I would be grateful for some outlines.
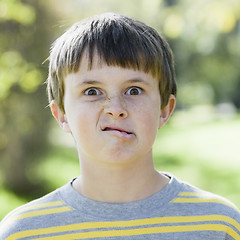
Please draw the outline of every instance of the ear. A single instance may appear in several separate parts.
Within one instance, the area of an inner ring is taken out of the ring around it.
[[[159,124],[159,128],[160,128],[167,122],[173,111],[175,107],[176,103],[176,98],[172,93],[169,98],[168,104],[162,109],[161,108],[161,112]]]
[[[65,115],[59,107],[56,101],[54,100],[52,100],[50,104],[50,107],[52,114],[58,123],[61,128],[66,132],[70,133],[71,131],[71,130],[68,123],[66,115]]]

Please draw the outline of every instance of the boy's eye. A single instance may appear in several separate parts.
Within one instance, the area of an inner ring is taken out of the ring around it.
[[[101,93],[101,91],[99,89],[95,88],[90,88],[84,91],[84,95],[90,96],[94,96],[102,94]]]
[[[133,87],[129,88],[126,92],[127,95],[140,95],[142,93],[142,89],[138,87]]]

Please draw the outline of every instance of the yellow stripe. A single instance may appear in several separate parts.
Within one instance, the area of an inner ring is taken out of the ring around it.
[[[51,234],[63,232],[81,230],[103,228],[108,228],[131,227],[140,227],[148,225],[160,224],[167,223],[165,224],[180,223],[185,223],[189,222],[191,223],[195,222],[210,221],[222,221],[230,224],[240,231],[240,224],[236,221],[228,216],[218,215],[208,215],[204,216],[193,216],[171,217],[153,218],[136,220],[126,221],[103,222],[95,222],[76,224],[62,226],[54,227],[39,229],[24,231],[16,233],[10,236],[7,240],[12,240],[27,237],[40,235],[45,234]]]
[[[20,215],[20,214],[29,210],[38,209],[40,208],[51,207],[63,205],[66,203],[62,201],[53,201],[55,202],[50,202],[39,204],[27,206],[24,206],[18,209],[16,209],[16,211],[12,214],[15,215]]]
[[[177,195],[185,197],[199,197],[203,199],[203,198],[208,199],[210,199],[210,201],[200,201],[203,202],[211,202],[220,203],[230,207],[238,211],[239,213],[239,210],[235,205],[230,202],[222,200],[215,198],[209,198],[209,195],[204,193],[188,192],[181,192]],[[175,202],[174,200],[171,202]],[[216,199],[215,200],[215,201],[212,200]],[[178,202],[180,202],[179,200]]]
[[[67,240],[82,239],[93,238],[108,237],[129,236],[139,235],[150,234],[164,233],[179,232],[203,231],[222,231],[226,232],[232,237],[237,240],[239,240],[240,238],[240,237],[234,230],[227,226],[220,224],[203,224],[199,225],[177,226],[156,227],[137,229],[120,230],[104,231],[99,231],[79,233],[67,234],[60,236],[54,236],[48,237],[38,238],[38,240]]]
[[[18,216],[24,212],[27,212],[29,210],[37,209],[41,208],[50,207],[58,206],[66,204],[65,202],[61,201],[53,201],[55,202],[50,202],[39,204],[32,205],[32,204],[29,206],[23,206],[19,208],[18,207],[15,211],[11,212],[13,213],[10,215],[14,217],[10,220],[14,220],[18,219],[17,215]]]
[[[51,207],[63,205],[66,203],[62,201],[53,201],[55,202],[50,202],[39,204],[34,205],[32,206],[26,207],[23,209],[24,211],[29,210],[43,208],[47,207]]]
[[[171,201],[171,202],[178,203],[220,203],[228,206],[232,208],[234,207],[232,205],[227,203],[224,201],[218,199],[208,198],[176,198]]]
[[[67,207],[58,207],[60,208],[47,209],[35,211],[24,213],[17,216],[16,215],[16,219],[21,219],[25,218],[38,216],[42,215],[46,215],[51,214],[64,212],[72,210],[71,208]]]
[[[204,196],[208,196],[209,198],[209,194],[207,193],[192,192],[181,192],[177,195],[182,196],[197,196],[195,197]]]

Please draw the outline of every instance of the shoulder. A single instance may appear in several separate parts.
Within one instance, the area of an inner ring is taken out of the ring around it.
[[[176,197],[172,200],[172,202],[179,203],[187,203],[191,204],[192,203],[199,204],[199,206],[207,204],[210,204],[211,206],[215,206],[218,210],[222,208],[230,210],[231,209],[237,213],[240,213],[238,208],[232,202],[225,198],[219,195],[200,189],[194,186],[184,182],[181,182],[182,186],[183,186]]]
[[[45,222],[40,221],[48,218],[50,213],[51,214],[72,210],[61,198],[60,194],[61,188],[60,188],[40,198],[30,202],[17,208],[8,214],[0,223],[0,239],[18,239],[17,236],[21,232],[28,231],[33,228],[36,229],[36,225],[40,229]],[[33,222],[33,218],[35,219]],[[12,236],[17,235],[14,237]]]
[[[205,191],[186,183],[180,181],[178,182],[182,185],[181,189],[176,196],[172,199],[170,203],[174,209],[178,212],[178,215],[185,216],[188,220],[192,222],[196,222],[205,224],[210,228],[217,228],[214,230],[218,230],[226,232],[229,236],[240,236],[240,211],[232,202],[225,198],[210,192]]]
[[[174,203],[178,207],[187,207],[191,209],[194,208],[198,209],[212,207],[211,209],[212,211],[217,210],[218,212],[221,208],[225,211],[234,212],[238,215],[240,212],[236,205],[227,199],[219,195],[204,190],[190,184],[186,182],[180,180],[170,173],[164,173],[171,178],[170,184],[168,185],[171,185],[170,194],[171,192],[171,198],[170,203]]]

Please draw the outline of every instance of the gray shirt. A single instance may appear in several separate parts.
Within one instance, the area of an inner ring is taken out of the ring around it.
[[[212,240],[221,239],[240,239],[240,213],[236,206],[224,198],[202,190],[180,181],[170,174],[167,175],[171,178],[170,183],[161,191],[143,200],[121,204],[112,204],[94,201],[81,195],[73,189],[71,182],[51,193],[43,197],[18,208],[5,217],[0,224],[0,239],[5,240],[22,239],[20,240],[33,239],[56,240],[85,239],[133,240],[149,239],[153,240],[168,239]]]

